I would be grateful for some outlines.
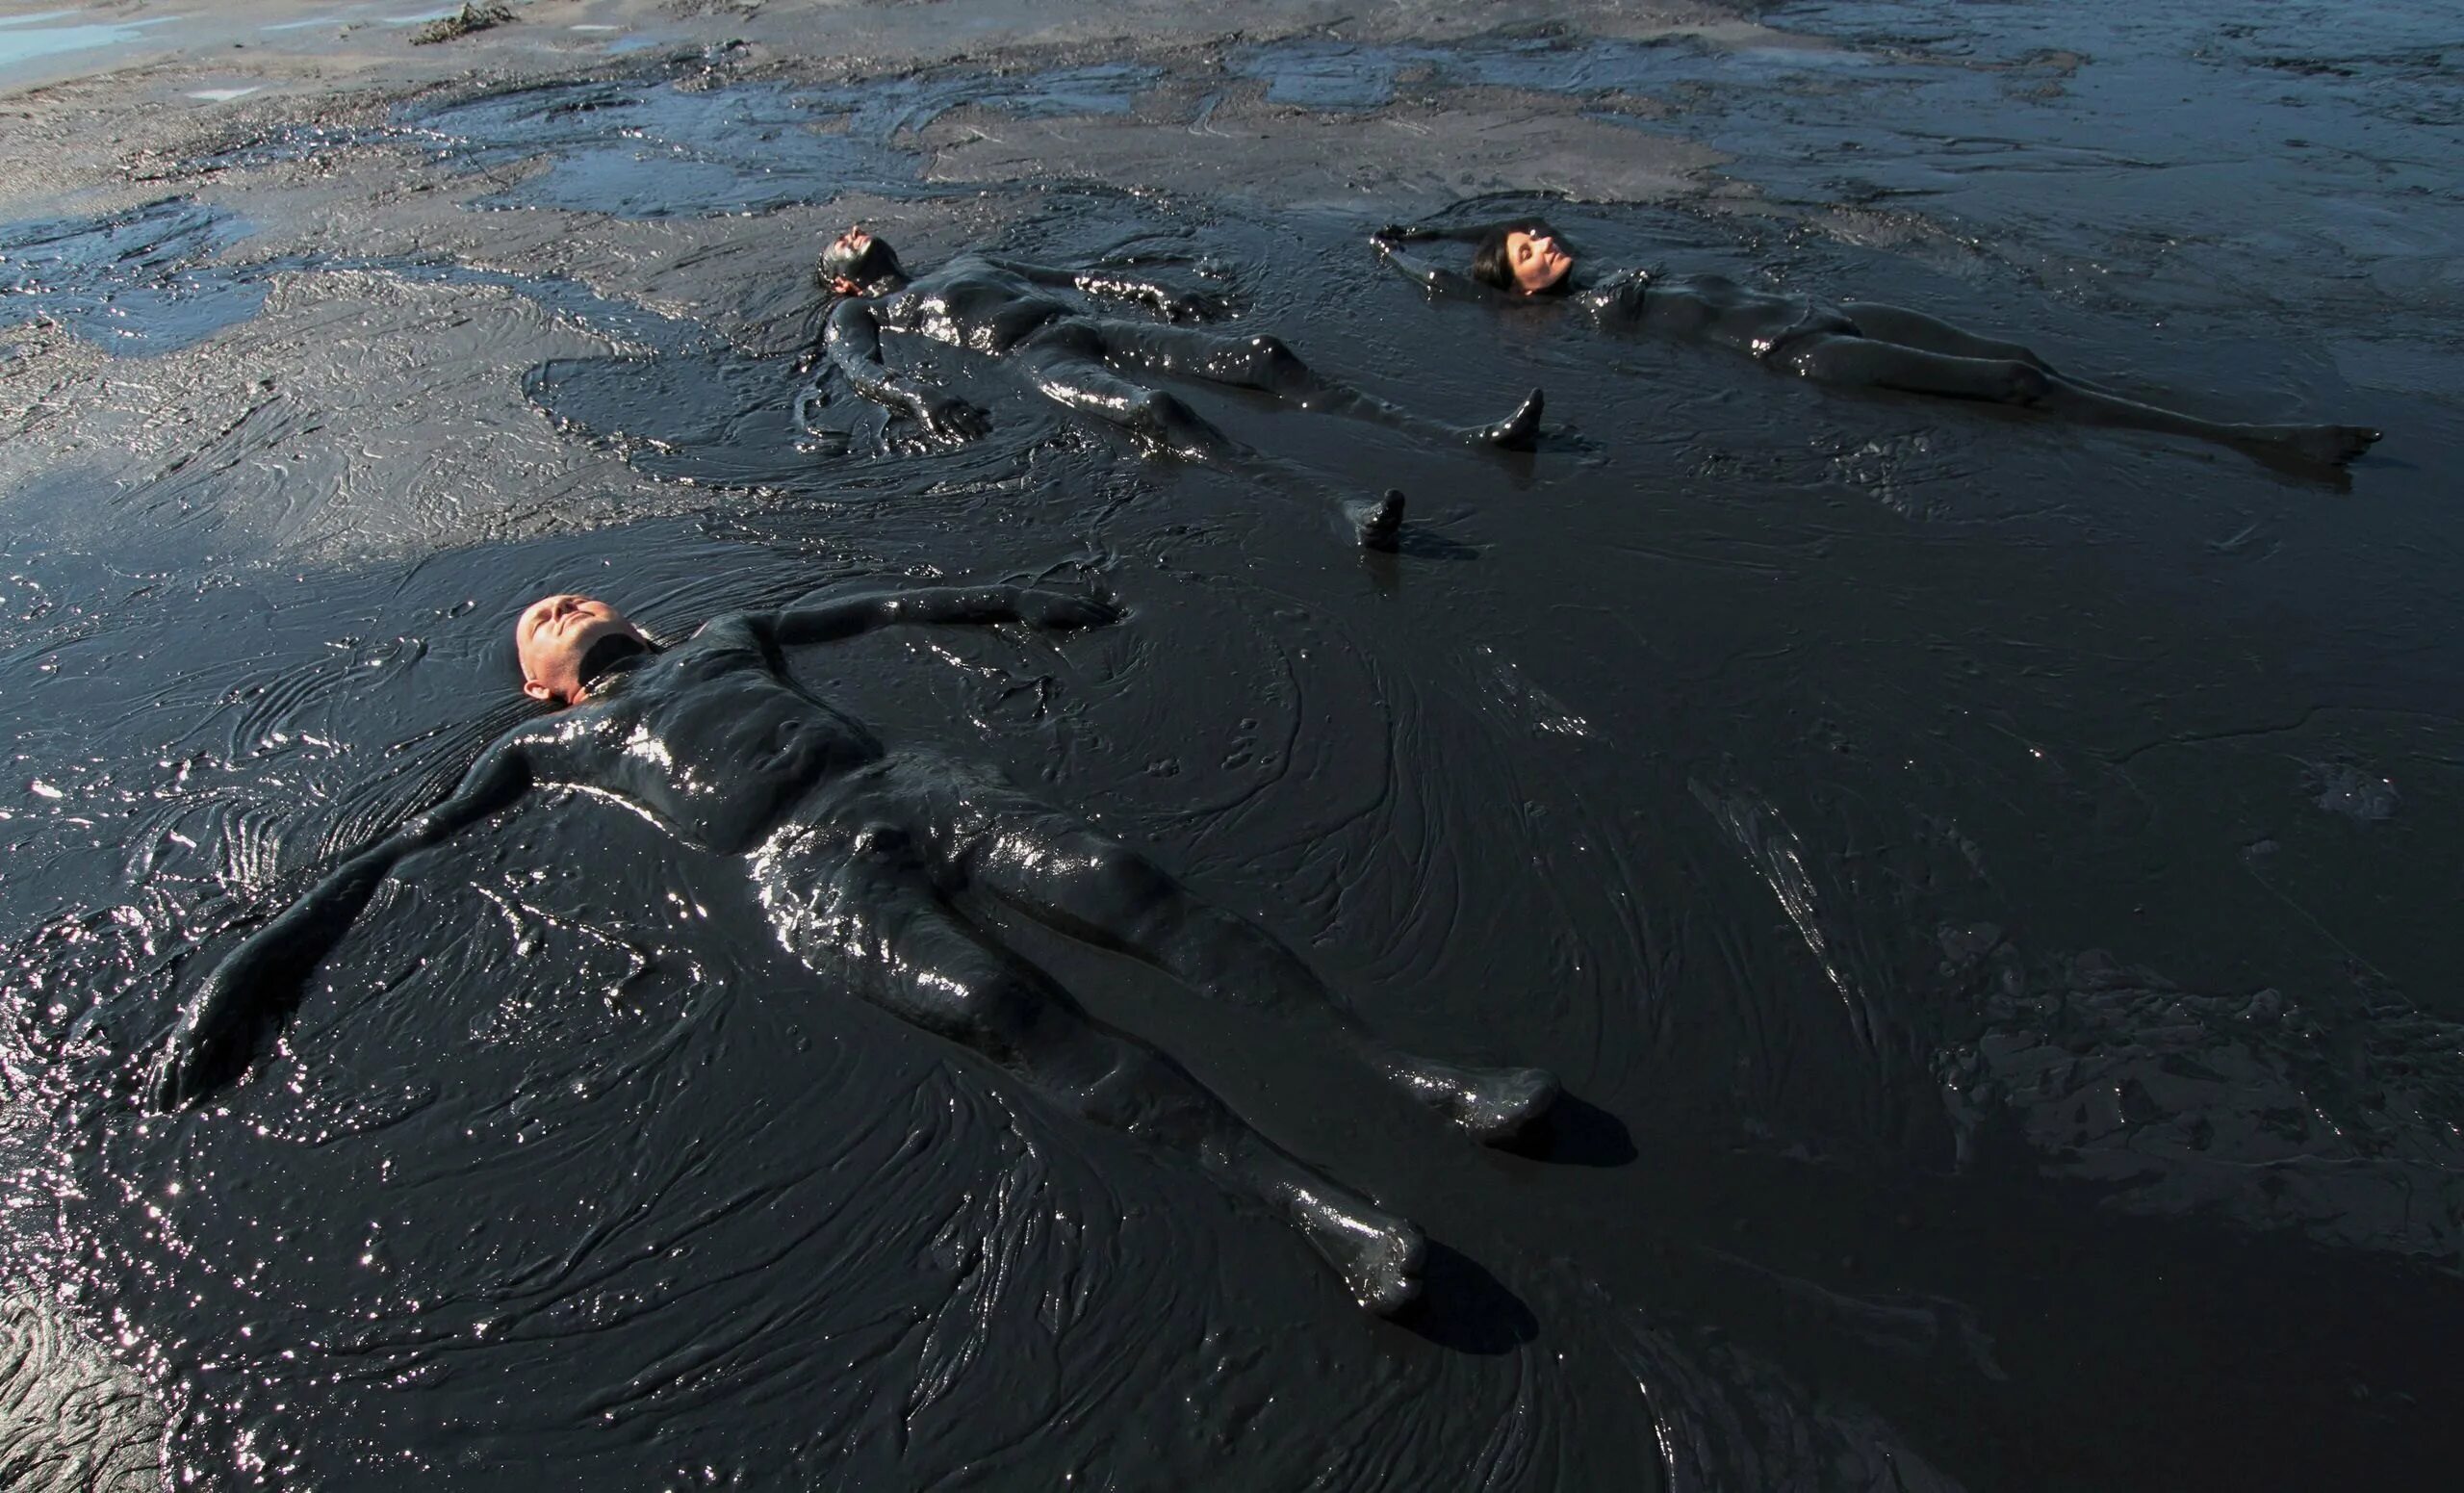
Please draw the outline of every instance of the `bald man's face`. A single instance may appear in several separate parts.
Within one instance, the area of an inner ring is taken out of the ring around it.
[[[561,707],[571,705],[580,694],[579,666],[593,644],[611,634],[630,635],[648,645],[648,639],[615,608],[596,599],[575,594],[547,597],[526,608],[516,623],[516,645],[525,679],[523,689],[530,698]]]

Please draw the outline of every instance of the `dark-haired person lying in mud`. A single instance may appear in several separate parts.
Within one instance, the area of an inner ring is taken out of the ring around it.
[[[1430,290],[1519,302],[1569,299],[1604,328],[1666,333],[1729,346],[1779,369],[1820,382],[1996,402],[2088,424],[2188,435],[2256,453],[2339,467],[2363,453],[2381,434],[2364,426],[2218,423],[2131,399],[2054,369],[2026,347],[1970,333],[1921,312],[1867,301],[1826,302],[1747,288],[1719,275],[1668,276],[1632,269],[1583,285],[1574,249],[1543,219],[1524,218],[1500,222],[1444,227],[1388,225],[1371,237],[1387,263]],[[1469,276],[1435,266],[1401,248],[1407,242],[1446,239],[1474,245]]]
[[[825,345],[830,361],[864,398],[911,417],[935,439],[957,442],[984,433],[985,412],[914,375],[891,371],[882,357],[883,333],[912,334],[982,353],[1011,356],[1038,391],[1062,405],[1120,426],[1152,450],[1314,486],[1320,481],[1225,435],[1174,395],[1136,382],[1131,373],[1183,378],[1264,392],[1298,407],[1379,424],[1419,435],[1517,450],[1532,445],[1543,407],[1538,389],[1507,419],[1487,426],[1450,427],[1320,374],[1273,335],[1235,335],[1091,313],[1055,292],[1142,305],[1174,322],[1201,321],[1221,313],[1220,301],[1114,271],[1058,269],[966,253],[922,277],[910,277],[886,241],[855,227],[835,239],[821,255],[819,275],[840,299],[828,316]],[[1338,510],[1361,544],[1391,545],[1401,521],[1403,496],[1391,488],[1378,499],[1336,497]]]
[[[449,799],[348,858],[218,965],[191,996],[152,1077],[155,1102],[175,1107],[234,1077],[389,874],[408,856],[510,806],[533,787],[580,787],[628,801],[695,850],[739,857],[776,938],[817,974],[843,980],[881,1008],[996,1063],[1065,1111],[1186,1153],[1213,1176],[1288,1219],[1366,1308],[1390,1312],[1416,1297],[1424,1244],[1413,1225],[1311,1171],[1253,1131],[1172,1060],[1096,1020],[959,902],[996,902],[1079,939],[1137,956],[1210,996],[1275,1010],[1345,1042],[1380,1079],[1484,1144],[1510,1140],[1555,1101],[1557,1081],[1541,1068],[1464,1068],[1407,1054],[1373,1038],[1290,949],[1252,924],[1200,901],[1146,857],[980,767],[925,750],[892,749],[788,677],[782,650],[901,624],[1019,624],[1056,631],[1103,625],[1117,614],[1102,601],[1048,590],[987,585],[880,591],[716,617],[680,644],[659,648],[611,605],[578,595],[552,596],[526,608],[515,626],[526,692],[556,712],[510,731],[486,750]]]

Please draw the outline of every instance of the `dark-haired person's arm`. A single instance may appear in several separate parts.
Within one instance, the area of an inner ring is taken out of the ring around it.
[[[1528,216],[1467,224],[1387,224],[1373,231],[1373,241],[1387,244],[1437,241],[1476,244],[1492,232],[1533,220]]]
[[[956,442],[981,436],[989,426],[985,411],[915,376],[888,370],[882,356],[879,320],[871,301],[849,296],[833,309],[825,333],[825,348],[831,361],[863,398],[915,420],[936,439]]]
[[[239,1075],[252,1059],[264,1033],[295,1003],[307,975],[334,949],[399,860],[515,803],[532,783],[532,768],[519,734],[500,741],[474,764],[452,796],[341,863],[293,905],[241,943],[208,974],[192,994],[151,1075],[151,1100],[161,1110],[178,1108]]]
[[[987,263],[1040,286],[1074,290],[1094,298],[1123,301],[1142,305],[1178,323],[1221,319],[1230,309],[1222,297],[1206,292],[1183,291],[1123,271],[1107,270],[1077,270],[984,255]]]
[[[1463,273],[1434,265],[1399,247],[1395,242],[1373,235],[1371,242],[1383,260],[1392,268],[1434,294],[1472,299],[1502,298],[1502,293]]]
[[[1639,326],[1646,319],[1645,303],[1655,277],[1648,270],[1636,269],[1619,272],[1593,288],[1579,293],[1576,298],[1603,325]]]
[[[969,586],[937,586],[868,592],[799,602],[778,611],[750,616],[752,625],[783,645],[837,640],[897,625],[990,625],[1014,622],[1052,631],[1101,626],[1116,619],[1120,611],[1111,604],[1086,594],[1046,588],[1005,585]]]

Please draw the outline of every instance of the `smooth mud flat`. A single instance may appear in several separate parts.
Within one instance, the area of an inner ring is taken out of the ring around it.
[[[415,46],[454,6],[56,7],[0,18],[0,1483],[54,1487],[1915,1489],[2433,1488],[2464,1462],[2464,924],[2463,95],[2450,5],[1896,3],[1536,7],[535,2],[502,25]],[[1425,1299],[1395,1322],[1365,1317],[1286,1230],[1166,1156],[1061,1117],[986,1064],[815,980],[772,938],[738,871],[596,797],[538,798],[403,865],[244,1082],[176,1117],[148,1113],[141,1083],[187,988],[330,860],[433,800],[522,706],[507,634],[520,605],[552,589],[600,593],[675,634],[715,612],[887,578],[1098,586],[1127,616],[1080,637],[927,629],[797,654],[798,677],[887,737],[998,765],[1283,937],[1393,1039],[1450,1059],[1547,1063],[1572,1097],[1523,1152],[1472,1151],[1275,1024],[1055,938],[1027,945],[1098,1017],[1158,1043],[1277,1141],[1427,1229]],[[1200,390],[1210,419],[1348,487],[1411,495],[1399,551],[1358,553],[1307,497],[1154,458],[1038,400],[996,363],[893,345],[992,412],[984,440],[937,451],[843,397],[800,428],[821,241],[856,220],[927,267],[968,245],[1047,262],[1129,261],[1219,294],[1328,371],[1450,421],[1491,420],[1544,384],[1550,423],[1536,453],[1470,452]],[[1427,299],[1367,249],[1390,219],[1544,209],[1596,259],[1912,306],[2018,339],[2098,382],[2222,419],[2362,422],[2387,438],[2335,480],[2189,442],[1806,384],[1729,354]]]

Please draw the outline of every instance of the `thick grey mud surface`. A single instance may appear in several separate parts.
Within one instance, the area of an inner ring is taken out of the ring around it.
[[[0,937],[6,940],[0,1285],[59,1368],[24,1403],[91,1405],[90,1449],[219,1487],[2028,1488],[2436,1486],[2464,1456],[2464,609],[2453,469],[2464,456],[2464,120],[2445,7],[1845,4],[1656,14],[1575,6],[1509,33],[1420,10],[1141,8],[1046,22],[1010,6],[659,7],[520,6],[515,22],[427,48],[365,6],[298,31],[226,29],[98,80],[5,39],[0,195]],[[188,985],[325,861],[432,800],[517,707],[506,632],[519,605],[552,588],[601,593],[674,632],[717,610],[903,576],[1100,584],[1129,616],[1091,635],[896,634],[799,656],[801,676],[886,735],[995,762],[1290,940],[1390,1038],[1450,1059],[1547,1063],[1575,1096],[1527,1153],[1473,1153],[1272,1027],[1079,946],[1029,945],[1099,1016],[1170,1049],[1276,1140],[1428,1230],[1424,1301],[1396,1324],[1364,1319],[1285,1229],[1130,1143],[1056,1118],[983,1064],[821,985],[776,945],[734,863],[693,857],[605,801],[537,801],[405,864],[246,1081],[192,1114],[147,1116],[136,1091]],[[819,235],[860,219],[922,266],[969,245],[1054,262],[1110,256],[1219,294],[1329,371],[1451,421],[1493,417],[1543,383],[1552,424],[1537,454],[1466,453],[1200,391],[1208,416],[1359,491],[1412,495],[1399,553],[1356,554],[1310,500],[1153,460],[1044,406],[994,363],[893,346],[991,410],[989,437],[938,452],[838,389],[799,427]],[[2083,375],[2223,418],[2367,422],[2389,437],[2338,483],[2181,442],[1811,387],[1695,348],[1596,341],[1566,321],[1428,303],[1367,253],[1369,228],[1504,190],[1554,216],[1594,257],[1920,307],[2027,342]],[[204,34],[135,7],[94,49]]]

